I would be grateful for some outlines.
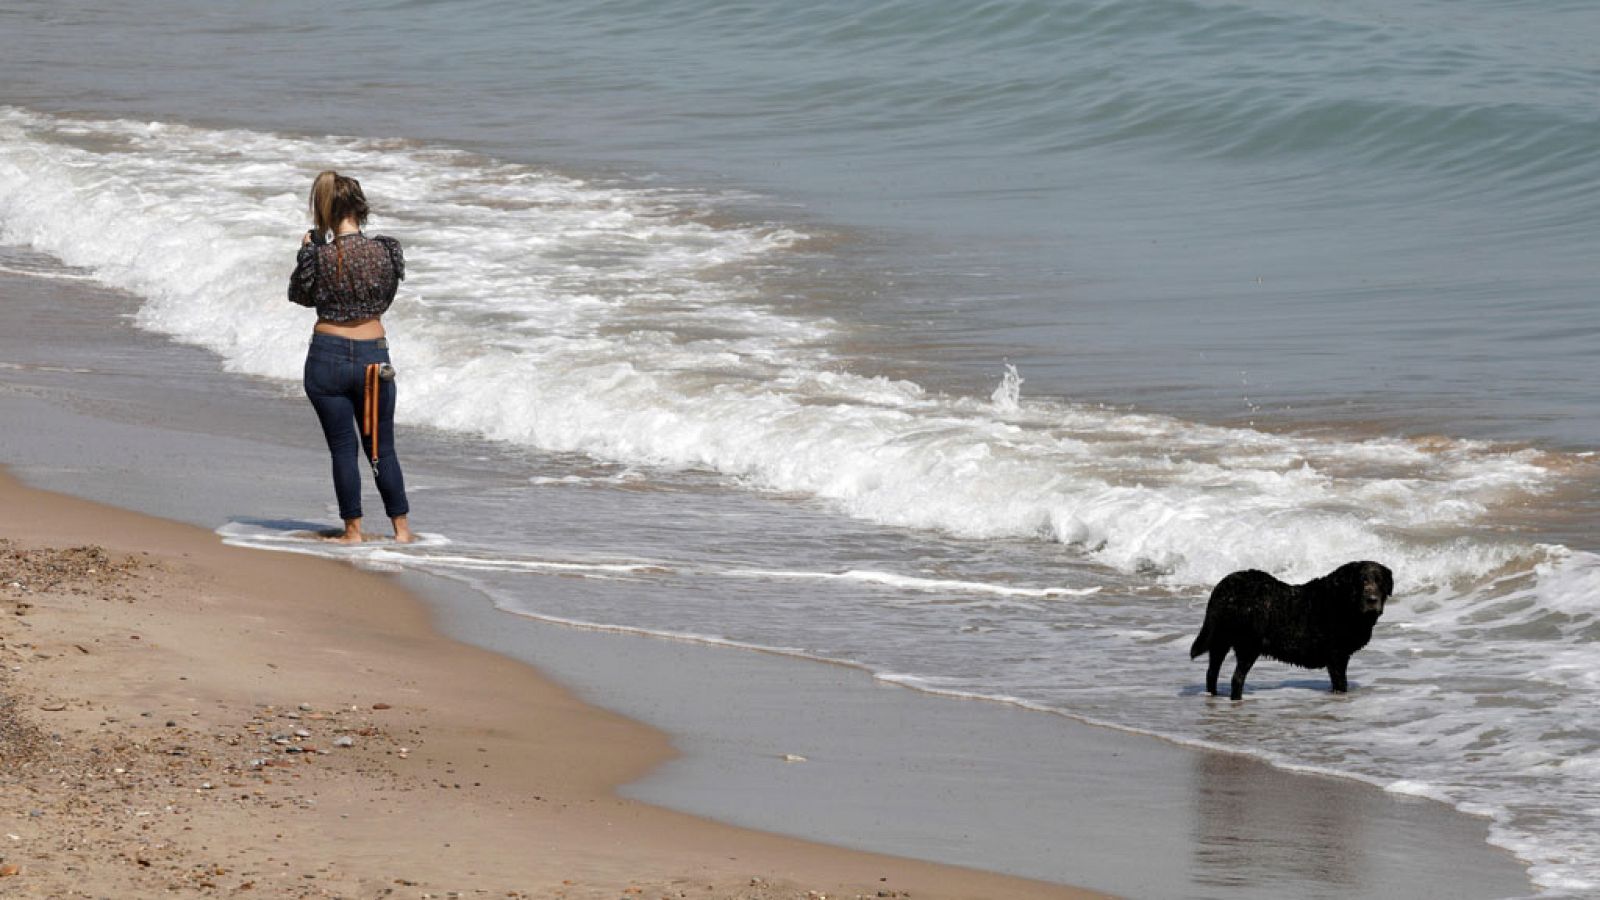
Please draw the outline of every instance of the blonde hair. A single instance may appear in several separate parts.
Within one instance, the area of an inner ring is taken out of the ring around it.
[[[358,227],[364,227],[369,213],[369,208],[360,184],[356,179],[341,175],[331,169],[318,174],[313,182],[309,198],[310,211],[317,230],[323,232],[333,231],[340,222],[347,218],[353,218]]]

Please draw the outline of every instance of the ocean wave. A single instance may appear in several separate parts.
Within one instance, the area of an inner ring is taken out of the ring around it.
[[[1541,8],[1531,17],[1509,4],[1477,5],[1468,21],[1421,3],[1380,9],[1348,4],[1278,4],[1181,0],[1131,3],[1028,0],[970,3],[893,0],[868,6],[837,2],[790,8],[690,0],[522,13],[550,17],[577,33],[602,29],[635,41],[652,29],[713,42],[718,52],[698,66],[736,69],[762,114],[794,133],[832,134],[849,127],[894,134],[897,146],[929,152],[1034,155],[1058,160],[1098,148],[1314,171],[1329,164],[1400,186],[1427,175],[1436,191],[1494,191],[1528,206],[1595,175],[1600,165],[1588,151],[1600,134],[1589,107],[1592,79],[1581,9]],[[1491,20],[1526,34],[1522,40],[1484,41]],[[782,50],[805,47],[810,66],[785,65]],[[691,82],[706,72],[683,72]]]
[[[1319,440],[1022,397],[1018,381],[1003,396],[974,398],[936,395],[909,381],[855,374],[830,350],[837,324],[790,313],[761,291],[761,272],[782,265],[801,234],[781,224],[706,224],[713,197],[597,183],[435,146],[202,129],[163,123],[61,119],[11,109],[0,114],[0,237],[50,254],[140,298],[139,325],[213,350],[231,370],[289,380],[299,376],[308,314],[283,300],[284,280],[303,215],[299,187],[324,163],[359,171],[385,217],[373,224],[406,240],[411,276],[388,321],[402,378],[401,421],[626,464],[714,470],[754,488],[810,494],[865,520],[974,538],[1035,538],[1065,543],[1095,562],[1177,585],[1203,585],[1236,568],[1255,567],[1305,579],[1349,557],[1385,560],[1410,592],[1484,577],[1508,565],[1534,566],[1542,551],[1472,529],[1485,517],[1568,478],[1566,462],[1541,452],[1458,440]]]

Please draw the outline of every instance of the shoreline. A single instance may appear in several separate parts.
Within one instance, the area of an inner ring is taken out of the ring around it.
[[[81,848],[116,845],[70,813],[81,792],[69,787],[28,800],[31,812],[7,808],[5,859],[23,870],[8,887],[80,888],[99,878],[137,889],[162,875],[198,895],[254,882],[278,868],[322,890],[371,888],[401,879],[422,892],[490,889],[539,896],[644,895],[738,897],[874,896],[961,897],[1099,897],[1064,886],[844,849],[729,826],[622,798],[614,790],[674,756],[665,734],[585,703],[524,664],[440,635],[423,603],[384,577],[330,561],[225,547],[203,530],[25,487],[0,473],[0,536],[30,548],[96,545],[136,562],[137,578],[111,598],[88,592],[31,593],[23,615],[9,617],[5,647],[16,654],[5,691],[28,699],[17,718],[60,734],[59,745],[108,740],[146,749],[152,760],[135,752],[117,775],[154,768],[174,734],[211,766],[155,789],[175,822],[156,862],[59,850],[73,841],[42,833],[63,821]],[[195,751],[210,736],[221,741],[288,726],[261,713],[291,714],[308,705],[299,720],[347,715],[355,746],[345,750],[308,728],[322,753],[286,753],[301,742]],[[172,880],[194,860],[230,859],[204,888]],[[78,870],[62,883],[50,860],[64,854]],[[293,789],[262,774],[289,761]],[[230,782],[261,793],[230,801]],[[272,761],[251,769],[249,756]],[[432,798],[449,789],[448,804]]]
[[[1429,896],[1445,888],[1460,896],[1521,896],[1532,892],[1524,864],[1485,842],[1487,824],[1433,802],[1397,797],[1346,779],[1284,772],[1257,761],[996,704],[961,703],[887,684],[860,670],[759,653],[542,625],[494,607],[471,585],[408,571],[397,581],[431,604],[434,626],[457,640],[527,662],[585,701],[667,732],[682,754],[624,790],[625,795],[748,829],[1151,897],[1271,897],[1284,881],[1328,897]],[[182,522],[216,547],[215,522],[245,521],[277,528],[326,502],[326,485],[312,474],[327,464],[304,409],[277,384],[219,373],[212,354],[125,325],[89,327],[96,312],[124,314],[130,298],[97,288],[0,275],[11,296],[0,357],[13,372],[0,386],[0,419],[27,424],[0,434],[0,459],[37,488]],[[455,503],[476,458],[452,439],[421,432],[407,446],[432,504]],[[586,493],[579,526],[596,539],[640,508]],[[539,591],[583,590],[586,580],[551,579]],[[525,540],[566,547],[562,532],[534,531]],[[576,507],[546,508],[545,517],[567,524]],[[795,750],[812,762],[787,766],[779,757]]]

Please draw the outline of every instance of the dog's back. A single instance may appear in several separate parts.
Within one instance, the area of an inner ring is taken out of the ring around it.
[[[1261,570],[1245,570],[1230,574],[1217,584],[1210,596],[1201,630],[1191,647],[1191,660],[1207,652],[1216,641],[1225,647],[1232,646],[1234,637],[1241,633],[1260,636],[1271,631],[1274,621],[1293,610],[1296,588]]]

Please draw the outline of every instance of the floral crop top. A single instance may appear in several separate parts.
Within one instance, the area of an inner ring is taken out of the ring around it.
[[[393,238],[356,233],[337,237],[330,243],[305,245],[300,248],[295,269],[289,278],[288,299],[296,304],[316,308],[319,318],[333,322],[346,322],[380,316],[388,309],[404,276],[404,258],[399,242]]]

